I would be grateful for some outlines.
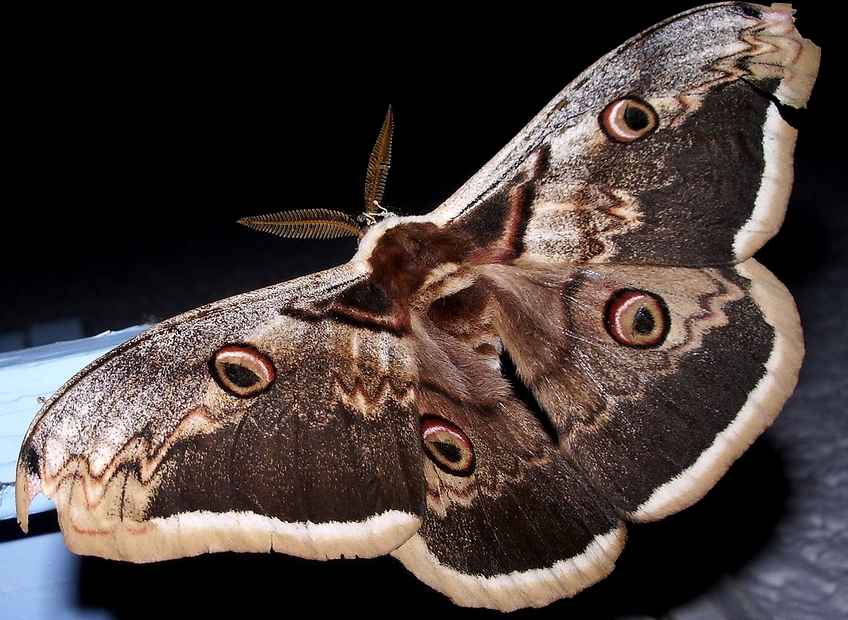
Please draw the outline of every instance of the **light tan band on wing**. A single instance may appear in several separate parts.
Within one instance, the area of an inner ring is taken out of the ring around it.
[[[604,534],[596,536],[580,555],[562,560],[548,567],[487,577],[480,575],[466,574],[444,565],[430,552],[423,538],[417,534],[391,554],[402,562],[407,569],[429,586],[446,595],[456,604],[468,607],[481,607],[507,611],[528,607],[542,607],[556,600],[573,596],[580,591],[604,578],[613,570],[615,561],[623,549],[626,539],[626,529],[622,524]]]
[[[400,511],[390,510],[358,522],[287,522],[249,512],[214,513],[205,511],[184,513],[165,518],[156,518],[143,522],[119,521],[104,527],[93,528],[79,522],[73,506],[68,506],[60,513],[60,522],[68,549],[78,554],[143,563],[224,551],[243,552],[279,552],[308,559],[326,560],[330,559],[380,556],[390,552],[416,532],[420,524],[420,517]]]

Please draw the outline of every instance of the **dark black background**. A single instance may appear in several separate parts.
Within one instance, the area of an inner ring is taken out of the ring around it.
[[[578,72],[626,38],[695,2],[593,4],[568,11],[527,3],[490,7],[477,16],[422,6],[396,6],[378,22],[316,4],[313,15],[214,12],[93,15],[66,28],[57,15],[15,53],[9,124],[14,135],[7,167],[2,276],[7,298],[0,306],[0,331],[26,331],[35,323],[79,317],[86,335],[168,317],[201,304],[346,261],[356,249],[352,240],[317,242],[282,241],[235,225],[237,217],[283,209],[314,207],[359,210],[366,159],[389,102],[396,111],[395,150],[386,201],[396,211],[411,215],[432,210],[503,145]],[[636,614],[663,615],[707,591],[767,547],[789,491],[780,453],[765,439],[757,443],[700,505],[660,524],[631,528],[631,540],[613,576],[571,601],[560,602],[543,611],[563,618]],[[112,608],[125,615],[150,614],[173,596],[197,608],[213,608],[224,601],[269,605],[279,617],[306,603],[317,612],[450,612],[451,606],[392,560],[316,563],[291,558],[223,555],[142,567],[91,560],[81,562],[80,605]],[[822,3],[798,2],[800,31],[823,47],[823,66],[808,112],[802,116],[796,158],[796,183],[785,228],[758,256],[796,294],[808,333],[831,315],[813,304],[829,286],[836,299],[844,299],[846,224],[844,109],[838,77],[845,64],[833,16]],[[35,520],[42,529],[53,527],[50,515]]]
[[[14,302],[0,305],[0,329],[24,328],[34,322],[80,316],[87,334],[169,316],[197,305],[347,260],[355,248],[352,240],[320,243],[282,242],[234,225],[237,217],[289,208],[320,207],[358,210],[367,158],[389,102],[394,106],[397,121],[394,160],[385,201],[401,213],[424,213],[435,207],[487,160],[578,72],[629,36],[693,3],[658,5],[642,3],[557,14],[487,12],[478,19],[465,15],[398,15],[393,23],[363,27],[289,18],[200,13],[190,16],[150,15],[119,19],[107,27],[91,25],[71,36],[64,31],[44,33],[21,54],[12,129],[20,136],[6,173],[17,194],[5,201],[5,227],[12,244],[4,245],[3,276]],[[829,70],[837,71],[841,60],[828,54],[797,147],[797,174],[800,190],[825,177],[834,186],[842,166],[836,155],[845,138],[834,139],[844,114],[836,80],[827,80]],[[800,29],[824,46],[831,13],[811,8],[800,13]],[[796,194],[788,225],[799,225],[795,215],[801,198]],[[822,240],[812,231],[801,243],[819,246]]]

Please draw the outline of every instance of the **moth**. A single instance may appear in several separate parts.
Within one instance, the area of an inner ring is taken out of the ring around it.
[[[26,531],[28,505],[38,492],[54,498],[66,543],[73,552],[140,563],[218,551],[277,552],[318,559],[393,555],[416,576],[460,605],[512,610],[570,597],[609,574],[625,543],[626,524],[658,520],[698,501],[776,416],[795,386],[804,348],[799,318],[790,292],[751,256],[779,230],[788,204],[796,133],[782,112],[806,105],[816,76],[820,50],[796,31],[790,6],[729,2],[691,9],[635,36],[582,73],[455,194],[426,216],[395,216],[379,205],[391,152],[391,114],[374,151],[363,216],[317,210],[250,218],[243,223],[289,236],[356,235],[359,249],[345,265],[204,306],[159,324],[99,359],[65,384],[41,409],[25,436],[17,468],[16,497],[19,523]]]

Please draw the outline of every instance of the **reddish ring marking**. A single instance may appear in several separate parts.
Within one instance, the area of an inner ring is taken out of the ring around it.
[[[633,289],[624,289],[614,293],[610,298],[605,313],[605,323],[607,330],[614,339],[621,344],[636,348],[651,348],[661,345],[666,339],[670,326],[670,317],[666,306],[662,299],[656,295],[645,291]],[[624,325],[626,316],[633,306],[638,304],[647,307],[651,313],[652,319],[658,327],[655,337],[642,341],[632,338],[630,334],[630,325]]]
[[[213,377],[221,388],[235,396],[244,397],[254,396],[268,389],[276,378],[276,371],[269,357],[250,345],[242,345],[230,344],[220,348],[213,354],[210,371]],[[224,370],[224,364],[231,364],[245,368],[255,374],[260,379],[255,385],[247,387],[238,386],[228,379]]]
[[[623,143],[631,143],[651,133],[659,125],[658,116],[652,107],[647,103],[632,97],[627,97],[612,102],[603,110],[600,116],[600,124],[605,133],[613,140]],[[629,106],[637,107],[645,113],[648,119],[648,124],[643,128],[634,130],[629,127],[624,117],[626,111]]]
[[[452,423],[442,418],[435,416],[425,416],[421,422],[421,429],[425,450],[433,463],[442,470],[453,475],[462,476],[470,475],[473,471],[475,466],[475,455],[473,447],[469,439],[461,429]],[[429,441],[436,439],[432,436],[443,433],[453,440],[452,444],[460,451],[461,458],[456,464],[443,461],[444,457],[440,458],[437,452],[429,446]]]

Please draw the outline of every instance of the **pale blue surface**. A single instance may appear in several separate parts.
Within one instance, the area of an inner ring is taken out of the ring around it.
[[[72,554],[65,548],[61,534],[57,532],[38,536],[31,536],[6,542],[0,542],[0,619],[88,619],[112,618],[113,614],[107,610],[82,608],[77,603],[77,586],[80,558]]]
[[[107,332],[95,337],[58,343],[0,354],[0,520],[15,517],[14,493],[15,467],[21,442],[30,422],[40,407],[38,397],[48,397],[68,379],[93,360],[144,330],[145,326],[137,326],[114,332]],[[33,501],[30,512],[34,513],[52,509],[52,503],[41,495]]]
[[[0,484],[0,520],[13,518],[15,514],[14,490],[15,466],[20,445],[31,420],[40,407],[37,397],[48,397],[68,379],[93,360],[146,328],[142,326],[103,334],[99,336],[0,354]],[[83,608],[77,604],[78,592],[77,586],[80,559],[65,548],[60,532],[26,536],[0,542],[0,619],[96,619],[114,617],[109,611]],[[32,503],[30,513],[47,511],[53,507],[51,502],[40,495]]]

